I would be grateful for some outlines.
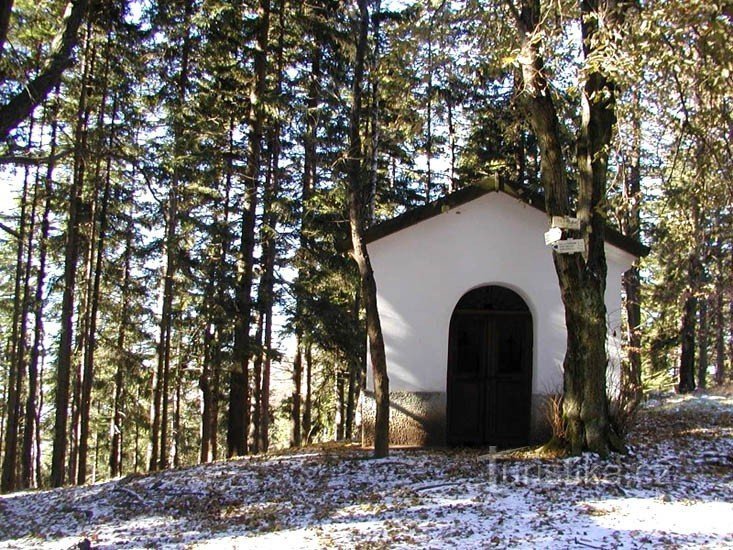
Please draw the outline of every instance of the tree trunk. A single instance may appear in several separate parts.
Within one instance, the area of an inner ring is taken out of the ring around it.
[[[214,398],[212,390],[212,363],[214,335],[207,322],[204,328],[203,355],[203,364],[202,373],[199,379],[199,386],[202,396],[201,423],[201,435],[199,455],[199,463],[206,463],[212,460],[211,446],[212,432],[211,434],[212,422],[212,402]]]
[[[158,359],[154,391],[154,403],[151,433],[151,445],[150,470],[163,469],[168,468],[168,420],[169,384],[171,364],[171,343],[173,327],[173,303],[175,295],[175,277],[177,269],[178,247],[178,232],[180,191],[179,187],[182,177],[182,158],[186,150],[185,138],[186,126],[181,112],[185,105],[189,84],[191,45],[191,21],[194,11],[193,0],[185,0],[183,22],[183,35],[180,62],[180,68],[176,81],[177,91],[173,106],[173,134],[174,161],[169,192],[165,240],[166,259],[163,286],[163,294],[158,345]]]
[[[705,389],[707,385],[708,355],[709,336],[708,329],[708,303],[705,296],[699,301],[699,325],[697,379],[697,384],[700,389]]]
[[[728,351],[729,355],[729,363],[731,366],[731,373],[733,373],[733,299],[729,303],[729,315],[728,319],[729,323],[729,347]]]
[[[165,452],[167,437],[167,394],[168,379],[170,372],[170,367],[172,320],[172,310],[174,294],[174,280],[176,268],[177,250],[177,236],[178,200],[177,179],[174,175],[169,193],[168,208],[166,219],[166,234],[165,238],[166,260],[166,266],[164,271],[162,305],[160,323],[159,337],[157,347],[157,366],[153,394],[153,415],[151,429],[151,452],[149,468],[152,471],[167,468],[167,461]]]
[[[433,186],[432,177],[433,137],[433,45],[432,41],[433,21],[433,17],[431,14],[427,40],[427,52],[428,56],[427,67],[428,75],[426,96],[426,146],[425,150],[426,156],[426,184],[424,201],[426,205],[430,203]],[[428,0],[428,10],[431,2]]]
[[[256,410],[257,420],[255,432],[255,444],[257,452],[266,452],[269,442],[268,432],[269,426],[270,361],[272,350],[272,319],[274,296],[275,262],[277,254],[276,240],[278,220],[278,213],[274,203],[280,191],[281,117],[277,116],[268,133],[268,176],[265,187],[263,210],[264,214],[261,240],[262,252],[262,271],[258,299],[259,313],[261,326],[258,377],[258,402]],[[285,2],[280,2],[278,14],[278,36],[276,56],[277,71],[275,89],[276,96],[281,97],[283,93],[282,84],[284,66]]]
[[[91,40],[91,32],[88,26],[86,33],[86,49],[80,97],[78,104],[75,134],[74,161],[74,171],[69,197],[65,249],[64,286],[62,301],[56,386],[54,434],[52,460],[51,483],[52,487],[61,487],[65,482],[69,396],[73,351],[73,324],[76,283],[76,272],[80,251],[80,212],[82,187],[84,183],[86,134],[88,112],[87,103],[87,81],[90,70],[89,48]]]
[[[366,362],[365,357],[365,344],[366,338],[363,334],[361,340],[362,344],[359,346],[357,355],[352,361],[349,366],[349,377],[348,400],[347,404],[345,436],[348,440],[352,440],[355,420],[355,415],[360,389],[364,387],[365,377],[363,371]],[[353,312],[357,326],[360,325],[361,300],[358,288],[355,294]]]
[[[354,363],[350,363],[348,370],[348,385],[346,405],[345,425],[344,436],[346,440],[351,441],[353,438],[353,426],[356,407],[357,393],[358,368]]]
[[[362,113],[362,86],[367,45],[369,17],[367,0],[357,0],[359,9],[358,38],[353,80],[349,147],[346,164],[349,183],[348,190],[349,219],[352,247],[352,255],[358,267],[367,322],[367,334],[369,338],[376,407],[374,457],[379,458],[387,456],[389,451],[389,385],[384,344],[377,304],[377,288],[364,236],[366,211],[363,203],[364,191],[363,151],[360,132],[360,124]]]
[[[292,405],[291,411],[292,427],[290,447],[298,447],[302,444],[301,433],[302,435],[301,416],[301,398],[302,376],[302,347],[300,337],[296,336],[297,340],[296,345],[296,354],[293,363],[293,382]]]
[[[33,342],[30,352],[29,371],[29,387],[25,407],[25,427],[22,452],[22,470],[21,477],[24,487],[29,488],[38,485],[40,470],[34,467],[33,455],[36,448],[36,433],[39,428],[36,422],[40,411],[38,404],[40,381],[40,353],[42,345],[43,331],[43,296],[46,277],[46,268],[48,241],[50,228],[51,203],[53,188],[53,176],[55,168],[55,163],[52,159],[48,164],[44,180],[44,203],[38,249],[38,268],[33,306],[34,312],[34,319]],[[53,103],[51,118],[50,145],[50,155],[53,160],[56,153],[57,140],[59,98],[58,87]]]
[[[9,362],[9,374],[7,378],[7,417],[4,436],[4,453],[2,465],[2,476],[0,480],[0,489],[4,492],[9,492],[15,489],[17,484],[18,444],[21,416],[21,406],[23,383],[25,372],[24,344],[25,334],[23,329],[24,319],[23,291],[25,275],[24,255],[25,257],[27,220],[28,215],[29,167],[25,167],[20,202],[20,216],[18,222],[12,317]],[[31,137],[29,133],[29,146]]]
[[[131,261],[133,241],[134,220],[132,206],[130,208],[125,238],[125,249],[123,259],[123,271],[121,305],[119,315],[120,320],[116,340],[116,369],[114,381],[113,413],[111,431],[112,435],[110,447],[110,477],[116,477],[122,475],[123,436],[124,430],[123,425],[125,417],[127,391],[126,390],[126,376],[129,371],[129,362],[126,350],[126,341],[129,324],[127,313],[130,307],[130,293]]]
[[[175,377],[175,385],[173,419],[173,436],[172,440],[173,444],[173,466],[178,469],[181,465],[182,426],[181,400],[182,396],[183,373],[184,367],[183,356],[181,352],[182,342],[179,334],[177,349],[177,357]]]
[[[721,234],[720,212],[717,213],[716,222],[718,236],[715,249],[716,253],[717,273],[715,288],[715,309],[714,314],[716,331],[715,335],[716,365],[714,379],[716,385],[720,385],[724,383],[725,377],[725,336],[724,313],[724,274],[723,259],[724,249]]]
[[[715,327],[716,331],[715,335],[716,365],[714,379],[716,385],[720,385],[724,383],[725,375],[725,343],[724,320],[722,285],[716,290],[715,303]]]
[[[219,410],[219,404],[221,388],[221,376],[223,361],[223,354],[222,349],[227,327],[230,321],[225,313],[229,299],[227,295],[226,281],[230,244],[229,230],[230,212],[230,199],[233,173],[234,143],[235,122],[233,116],[229,121],[228,150],[225,181],[224,212],[218,235],[219,256],[218,267],[216,272],[219,283],[216,294],[217,313],[214,322],[215,331],[213,341],[210,407],[210,452],[212,460],[217,460],[219,451],[218,442]]]
[[[455,172],[457,157],[456,153],[457,149],[457,141],[453,110],[454,110],[454,102],[452,90],[449,88],[446,93],[447,120],[448,128],[448,138],[450,158],[450,166],[448,188],[448,193],[453,193],[456,189],[457,180]]]
[[[86,482],[87,461],[92,387],[95,368],[94,362],[95,358],[97,323],[100,299],[100,293],[108,220],[108,212],[111,188],[111,157],[108,153],[106,157],[106,162],[96,241],[96,254],[93,267],[93,281],[91,290],[84,360],[84,371],[82,388],[79,451],[77,484],[81,485]],[[98,130],[104,125],[105,109],[107,98],[107,78],[109,66],[108,61],[105,65],[103,80],[106,84],[102,95],[98,120]],[[117,107],[115,99],[112,107],[111,118],[111,128],[115,125]],[[114,131],[111,129],[107,145],[111,152],[114,142]],[[108,45],[105,58],[109,59],[109,45],[111,41],[111,33],[108,33]],[[100,173],[98,168],[95,180],[99,181]],[[97,224],[96,220],[92,220],[92,224]],[[102,163],[99,158],[98,165]]]
[[[703,273],[700,257],[700,248],[705,245],[704,240],[704,233],[702,229],[700,204],[694,194],[691,199],[691,206],[693,222],[694,243],[687,260],[687,285],[683,294],[683,312],[680,330],[680,340],[681,346],[678,391],[683,394],[696,390],[695,378],[696,374],[695,363],[695,354],[696,322],[698,307],[698,294]]]
[[[607,270],[604,246],[605,220],[601,209],[606,193],[608,151],[615,119],[615,85],[597,69],[587,71],[582,91],[580,132],[577,141],[578,195],[576,215],[582,224],[580,233],[586,244],[586,254],[553,254],[564,306],[567,331],[567,345],[564,363],[564,389],[563,412],[569,448],[576,455],[586,448],[605,457],[611,447],[621,447],[620,442],[610,433],[606,392],[606,311],[604,297]],[[544,70],[545,65],[540,53],[541,44],[536,38],[541,30],[540,0],[523,0],[520,11],[515,11],[521,46],[519,58],[524,86],[523,101],[540,147],[541,159],[541,174],[548,216],[571,215],[569,187],[561,141],[560,123]],[[585,1],[581,2],[581,28],[585,56],[587,60],[595,54],[598,26],[597,10],[609,8],[603,20],[610,26],[616,26],[623,18],[622,8],[609,6],[604,1]]]
[[[378,182],[380,127],[379,77],[378,72],[380,57],[380,26],[381,0],[375,0],[374,5],[374,11],[375,15],[372,19],[372,33],[374,46],[371,57],[371,64],[370,71],[373,77],[370,79],[371,89],[370,120],[371,133],[370,138],[370,179],[368,199],[368,221],[369,225],[374,219],[377,196]]]
[[[338,370],[336,373],[336,390],[337,412],[337,427],[336,438],[338,442],[345,438],[346,412],[346,400],[344,374]]]
[[[266,313],[265,323],[264,344],[265,354],[263,368],[262,386],[261,417],[261,430],[260,435],[261,439],[260,448],[261,452],[267,452],[269,447],[270,406],[269,408],[270,392],[271,354],[272,348],[272,307]]]
[[[693,291],[689,288],[685,291],[684,298],[683,315],[681,323],[680,335],[681,347],[678,391],[683,394],[695,391],[695,332],[697,303],[697,299]]]
[[[306,129],[303,136],[304,148],[303,174],[301,188],[301,211],[299,247],[302,255],[309,249],[309,240],[307,236],[311,230],[313,214],[312,198],[317,187],[318,165],[317,149],[319,121],[319,107],[321,92],[321,46],[318,35],[314,35],[314,43],[309,52],[310,62],[310,72],[308,86],[307,109],[305,117]],[[293,385],[291,416],[292,421],[291,446],[300,446],[302,433],[301,416],[301,396],[304,316],[306,295],[306,284],[303,282],[309,278],[310,260],[306,259],[299,265],[295,289],[296,299],[295,318],[297,347],[293,365]]]
[[[305,404],[302,424],[303,430],[302,441],[308,446],[311,442],[312,420],[312,344],[309,342],[305,350],[305,365],[306,383]]]
[[[629,396],[633,404],[638,404],[642,398],[642,369],[641,346],[641,285],[638,265],[635,265],[623,275],[623,284],[626,298],[625,305],[627,317],[626,335],[627,345],[627,359],[622,363],[621,380],[621,390]],[[632,123],[632,140],[629,164],[623,175],[624,187],[623,191],[626,206],[622,222],[622,231],[624,235],[638,240],[640,236],[641,164],[641,122],[639,114],[635,114]],[[634,109],[639,109],[639,94],[635,93],[633,98],[634,104]]]
[[[251,290],[253,279],[253,255],[255,243],[255,224],[257,208],[257,196],[261,157],[261,145],[265,112],[263,103],[266,86],[270,4],[269,0],[259,0],[257,15],[257,46],[254,56],[254,71],[255,75],[250,95],[248,124],[249,128],[249,153],[244,178],[246,187],[245,192],[245,207],[242,219],[241,236],[240,265],[237,277],[236,292],[237,313],[235,329],[234,362],[230,375],[229,408],[227,432],[227,453],[228,457],[245,455],[248,451],[248,438],[250,426],[249,359],[252,352],[249,333],[252,308]]]

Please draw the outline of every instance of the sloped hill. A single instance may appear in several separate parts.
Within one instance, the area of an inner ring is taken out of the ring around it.
[[[394,547],[506,547],[591,548],[659,546],[686,547],[731,547],[733,540],[733,400],[732,396],[697,395],[654,402],[643,411],[632,439],[632,453],[603,461],[590,454],[565,460],[495,457],[480,451],[394,451],[388,459],[371,460],[365,451],[344,448],[228,461],[143,476],[128,477],[86,487],[9,495],[0,498],[0,546],[15,548],[42,547],[239,547],[243,548]]]

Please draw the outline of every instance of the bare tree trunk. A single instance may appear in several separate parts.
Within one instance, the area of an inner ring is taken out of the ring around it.
[[[274,203],[279,185],[280,123],[276,122],[267,132],[267,172],[265,178],[263,198],[263,218],[260,230],[260,240],[262,249],[261,260],[262,271],[257,300],[257,320],[255,336],[256,354],[254,358],[254,384],[253,431],[252,452],[260,453],[262,444],[262,418],[268,414],[267,407],[263,412],[263,366],[266,356],[271,351],[265,348],[264,338],[266,319],[273,306],[274,265],[276,252],[275,239],[277,220]],[[283,33],[281,25],[278,42],[276,95],[280,96],[282,89],[281,82]],[[282,24],[284,4],[280,4],[280,23]]]
[[[723,257],[724,251],[722,241],[720,223],[720,212],[717,213],[716,220],[717,230],[718,236],[715,249],[716,253],[717,273],[715,288],[715,309],[714,314],[716,331],[715,335],[716,365],[714,379],[716,385],[720,385],[724,383],[725,377],[725,337],[724,314],[724,305],[723,300],[724,292]]]
[[[699,303],[699,326],[697,378],[697,384],[700,389],[705,389],[707,385],[708,355],[709,336],[708,331],[708,303],[706,297],[702,297]]]
[[[309,341],[305,349],[305,365],[306,383],[305,404],[302,424],[303,426],[303,432],[302,441],[307,445],[311,443],[312,419],[312,345]]]
[[[373,77],[370,79],[371,89],[370,122],[371,129],[370,142],[370,180],[368,202],[368,224],[374,220],[377,195],[380,125],[379,79],[378,72],[380,60],[380,24],[381,0],[375,0],[374,5],[374,12],[376,16],[372,18],[372,33],[374,45],[371,57],[371,64],[370,71]]]
[[[177,186],[177,180],[174,176],[169,193],[165,243],[166,253],[166,264],[163,285],[163,295],[158,346],[158,355],[153,394],[153,414],[151,430],[151,452],[149,468],[152,471],[167,468],[166,448],[167,436],[167,389],[170,370],[170,357],[172,322],[172,309],[174,294],[174,280],[176,268],[177,246],[176,241],[178,209]]]
[[[265,332],[264,341],[265,355],[263,367],[262,394],[261,430],[260,435],[261,439],[260,448],[262,452],[267,452],[269,447],[270,404],[270,383],[272,340],[272,310],[270,309],[266,315],[265,324]]]
[[[34,312],[34,322],[33,343],[30,351],[29,372],[29,386],[25,409],[25,428],[22,452],[22,478],[23,486],[27,488],[37,486],[37,480],[40,475],[40,468],[34,468],[33,452],[41,442],[35,438],[38,430],[37,419],[41,409],[38,405],[40,381],[39,371],[40,353],[42,345],[43,331],[43,297],[46,275],[47,250],[50,225],[51,201],[53,189],[53,176],[55,168],[55,163],[52,159],[48,164],[44,180],[44,203],[38,249],[38,268],[33,306]],[[59,97],[57,88],[51,111],[50,155],[53,160],[56,152],[57,140]]]
[[[201,435],[199,455],[199,462],[204,463],[212,461],[211,447],[212,409],[212,403],[214,396],[212,390],[212,366],[213,346],[214,336],[208,322],[204,328],[203,355],[203,364],[202,373],[199,379],[199,388],[202,394],[201,425]]]
[[[338,370],[335,377],[336,379],[337,421],[337,429],[336,438],[339,442],[345,438],[346,414],[346,400],[344,374]]]
[[[365,362],[365,344],[361,344],[359,348],[358,357],[349,364],[349,382],[346,420],[345,437],[350,441],[353,437],[353,433],[357,403],[359,396],[359,392],[363,385],[364,379],[362,369]],[[355,318],[355,322],[359,325],[361,306],[360,291],[357,289],[354,300],[354,306],[353,313]],[[365,337],[362,341],[366,341]]]
[[[716,365],[714,379],[716,385],[720,385],[724,383],[725,375],[725,343],[724,320],[723,303],[722,288],[719,288],[716,293],[715,300],[715,327],[716,331],[715,335]]]
[[[35,483],[36,487],[42,487],[42,481],[41,474],[42,472],[42,449],[41,426],[41,411],[44,410],[44,397],[43,392],[39,391],[38,405],[36,411],[35,424]],[[44,378],[45,362],[43,359],[40,364],[38,375],[39,385]]]
[[[108,220],[108,212],[111,188],[111,157],[108,153],[105,163],[105,170],[96,241],[96,256],[94,260],[93,271],[94,275],[91,291],[84,361],[84,373],[82,386],[79,453],[77,484],[84,484],[86,480],[87,461],[92,387],[95,368],[95,358],[97,323],[100,299],[100,293]],[[103,79],[105,83],[105,88],[102,94],[97,128],[101,128],[104,123],[108,90],[106,85],[109,65],[106,61]],[[114,128],[117,111],[116,97],[112,105],[111,120],[111,128]],[[107,146],[111,151],[114,141],[114,131],[110,128]],[[109,60],[109,46],[111,42],[111,33],[108,33],[108,40],[106,56]],[[100,173],[99,167],[95,179],[99,181]],[[96,220],[92,220],[92,224],[97,224]],[[100,158],[98,165],[102,163]]]
[[[310,231],[313,215],[311,202],[317,186],[318,168],[317,146],[318,140],[321,67],[321,58],[322,54],[318,36],[314,34],[314,43],[309,51],[310,71],[308,87],[307,108],[305,119],[306,129],[303,136],[304,146],[304,157],[301,190],[301,202],[300,239],[299,246],[302,254],[309,248],[309,240],[307,235]],[[303,341],[303,330],[304,302],[306,298],[304,280],[308,278],[309,259],[299,265],[295,289],[296,296],[295,321],[297,346],[293,364],[293,388],[291,408],[292,431],[290,441],[291,446],[300,446],[302,441],[301,402]]]
[[[689,288],[685,290],[684,299],[683,315],[680,329],[681,349],[679,373],[679,382],[678,389],[679,393],[688,393],[695,390],[695,333],[697,302],[697,298],[692,290]]]
[[[449,138],[450,166],[448,192],[451,193],[455,191],[457,182],[455,173],[457,157],[457,140],[453,112],[454,108],[453,91],[449,88],[446,93],[447,114],[447,118]]]
[[[116,340],[116,367],[114,389],[112,427],[111,428],[112,436],[111,440],[109,465],[110,469],[110,477],[116,477],[122,474],[123,439],[127,392],[126,387],[126,376],[129,372],[129,361],[125,347],[129,323],[127,313],[130,307],[130,290],[131,263],[133,240],[133,209],[131,205],[128,215],[123,262],[122,297],[119,316],[120,320]]]
[[[733,374],[733,300],[731,300],[729,304],[729,318],[728,316],[729,324],[729,347],[728,351],[729,355],[729,363],[731,366],[731,371],[728,375]]]
[[[428,59],[427,66],[428,75],[426,105],[426,165],[427,171],[426,178],[425,199],[425,204],[430,203],[433,186],[432,177],[433,137],[433,44],[432,40],[433,24],[433,17],[431,14],[427,40]],[[427,4],[429,10],[431,1],[428,0]]]
[[[296,354],[293,363],[293,382],[292,405],[291,411],[292,427],[290,447],[298,447],[302,444],[301,433],[302,435],[301,416],[301,406],[302,368],[302,345],[300,336],[297,334]]]
[[[565,312],[567,332],[567,345],[564,363],[564,392],[563,411],[569,447],[576,455],[586,448],[605,457],[610,447],[620,448],[622,444],[610,431],[606,391],[606,311],[604,297],[607,270],[604,246],[605,221],[602,212],[602,203],[606,195],[608,149],[615,120],[615,84],[597,68],[591,68],[585,76],[582,98],[581,126],[577,142],[578,186],[577,216],[582,224],[580,234],[586,242],[586,254],[553,254]],[[541,157],[541,177],[546,197],[546,210],[549,216],[571,214],[569,188],[563,151],[561,145],[559,119],[544,70],[544,61],[540,52],[541,13],[539,0],[523,0],[520,10],[516,10],[513,3],[506,2],[514,13],[520,39],[520,59],[524,89],[522,99],[540,147]],[[598,11],[606,10],[603,21],[611,27],[618,26],[623,19],[623,9],[601,0],[582,0],[581,5],[581,29],[586,60],[594,55],[598,36]]]
[[[80,252],[80,216],[81,196],[85,173],[86,139],[86,130],[88,123],[87,92],[90,67],[89,50],[91,41],[91,32],[88,25],[86,33],[86,49],[80,98],[78,104],[75,134],[74,171],[70,192],[65,247],[64,287],[62,302],[61,323],[56,385],[54,436],[52,459],[51,486],[60,487],[65,483],[69,394],[73,352],[73,323],[76,282],[76,270]]]
[[[355,412],[356,409],[358,370],[354,364],[350,363],[348,367],[348,385],[346,405],[345,423],[344,438],[351,441],[353,437],[353,428]]]
[[[704,245],[703,239],[704,235],[701,226],[701,214],[700,205],[697,199],[693,194],[691,204],[693,223],[693,227],[695,242],[689,254],[687,262],[687,285],[683,294],[683,311],[680,330],[680,342],[681,346],[678,389],[679,393],[688,393],[696,390],[695,377],[696,373],[695,364],[695,353],[696,323],[698,308],[698,295],[702,274],[702,267],[700,259],[700,247]]]
[[[178,469],[181,465],[182,426],[181,407],[183,376],[184,365],[183,358],[181,351],[182,344],[180,334],[177,349],[177,357],[175,379],[174,407],[173,414],[173,466]]]
[[[242,217],[240,265],[237,277],[236,292],[237,313],[235,330],[234,363],[230,376],[229,408],[227,432],[227,456],[241,456],[248,453],[248,437],[250,425],[249,359],[252,351],[249,333],[252,309],[251,291],[253,279],[253,270],[258,183],[261,159],[261,145],[265,115],[263,102],[266,89],[268,43],[270,16],[270,0],[259,0],[257,15],[257,46],[254,56],[254,70],[255,76],[250,94],[249,117],[249,152],[245,177],[245,209]]]
[[[211,410],[209,417],[210,448],[211,460],[217,460],[219,451],[218,442],[219,410],[219,403],[221,391],[221,376],[223,360],[222,349],[226,327],[230,321],[223,313],[228,300],[226,285],[222,283],[226,278],[226,267],[228,263],[230,244],[229,238],[230,200],[233,173],[234,141],[235,122],[233,117],[229,119],[229,139],[225,185],[224,210],[223,219],[220,226],[218,246],[220,255],[218,263],[219,267],[216,271],[219,283],[216,294],[217,312],[214,323],[214,332],[212,357],[210,406]]]
[[[630,396],[633,403],[638,404],[642,398],[642,369],[641,346],[641,289],[639,267],[635,265],[623,275],[623,284],[626,297],[625,305],[627,321],[626,333],[627,347],[627,360],[622,363],[621,380],[621,389]],[[640,236],[641,164],[641,121],[639,115],[635,113],[632,125],[633,142],[631,146],[629,166],[624,174],[624,197],[626,204],[626,209],[622,220],[622,231],[624,235],[638,240]],[[639,94],[634,93],[634,109],[639,109]]]
[[[374,456],[378,458],[387,456],[389,451],[389,385],[384,344],[377,304],[377,288],[364,236],[365,230],[365,217],[363,169],[363,151],[360,132],[360,124],[362,113],[362,88],[369,22],[369,17],[367,0],[356,0],[359,8],[358,37],[352,91],[352,102],[350,118],[350,133],[349,148],[346,163],[349,182],[348,190],[349,218],[352,247],[352,254],[358,266],[367,321],[367,333],[370,344],[370,354],[374,379],[376,408]]]
[[[166,233],[165,238],[166,262],[163,285],[163,298],[158,346],[158,360],[154,390],[154,405],[151,432],[151,445],[150,470],[163,469],[168,468],[168,455],[167,451],[168,439],[169,383],[171,363],[171,345],[173,326],[173,303],[175,295],[175,276],[177,271],[179,206],[179,185],[183,176],[181,161],[186,146],[184,140],[185,125],[180,112],[175,112],[173,124],[173,145],[175,158],[168,199],[168,209],[166,217]],[[180,111],[185,104],[189,85],[190,57],[191,53],[191,22],[194,12],[193,0],[186,0],[184,8],[183,33],[179,73],[177,79],[177,93],[174,103],[174,108]]]
[[[26,244],[26,232],[28,224],[28,199],[30,172],[27,166],[24,171],[23,184],[20,201],[20,216],[18,222],[12,317],[9,362],[9,374],[7,378],[7,417],[4,436],[4,453],[2,465],[2,476],[0,480],[0,489],[4,492],[13,491],[17,486],[18,443],[20,427],[22,394],[25,371],[24,347],[25,335],[23,328],[24,320],[23,292],[25,276],[25,269],[24,260]],[[29,132],[28,144],[30,148],[31,137]],[[31,124],[30,132],[34,129]]]
[[[255,452],[265,452],[268,447],[270,374],[270,359],[272,352],[272,314],[274,298],[274,274],[277,251],[276,241],[278,218],[277,210],[274,203],[279,193],[280,184],[281,125],[279,115],[268,133],[268,176],[266,180],[263,202],[263,225],[261,233],[262,259],[262,271],[258,299],[259,314],[258,325],[258,340],[260,347],[256,364],[257,394],[258,398],[255,409],[256,422],[255,435]],[[276,58],[277,70],[275,90],[277,98],[282,95],[282,78],[284,67],[283,55],[284,49],[285,3],[281,2],[278,14],[279,28]]]

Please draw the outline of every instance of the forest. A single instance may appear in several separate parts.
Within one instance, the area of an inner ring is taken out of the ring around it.
[[[358,403],[365,379],[367,335],[373,351],[375,298],[359,243],[365,228],[493,176],[556,200],[559,188],[548,172],[550,155],[560,154],[566,203],[581,205],[592,188],[591,217],[647,244],[652,252],[624,276],[626,322],[621,386],[632,408],[652,389],[685,392],[733,381],[733,41],[733,3],[727,0],[308,0],[3,0],[0,6],[0,448],[2,492],[76,484],[321,442],[358,440]]]

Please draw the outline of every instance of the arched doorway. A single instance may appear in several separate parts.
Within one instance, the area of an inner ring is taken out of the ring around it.
[[[494,445],[505,448],[528,445],[529,437],[531,401],[533,328],[531,312],[522,298],[512,290],[499,286],[485,286],[470,291],[460,299],[452,315],[449,334],[447,395],[448,443],[460,445]]]

